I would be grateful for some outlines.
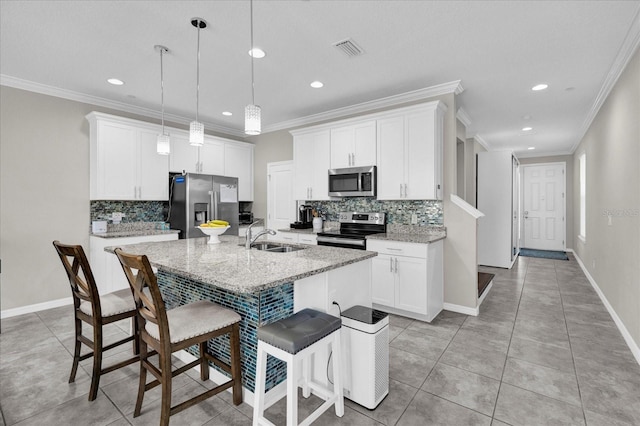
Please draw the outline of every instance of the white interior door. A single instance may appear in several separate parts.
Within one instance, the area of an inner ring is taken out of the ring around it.
[[[522,210],[523,224],[522,247],[526,248],[546,250],[564,250],[566,229],[565,220],[565,163],[550,163],[548,164],[520,165],[523,171],[523,206]]]
[[[267,227],[274,230],[289,228],[291,223],[296,220],[296,206],[293,195],[293,161],[282,162],[268,163],[267,168],[267,192]]]

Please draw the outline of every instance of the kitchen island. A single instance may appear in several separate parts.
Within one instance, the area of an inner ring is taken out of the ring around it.
[[[146,254],[152,266],[157,269],[158,283],[168,309],[199,300],[210,300],[235,311],[243,317],[240,326],[243,388],[252,393],[254,389],[257,346],[257,328],[290,315],[304,308],[313,308],[339,316],[340,311],[355,305],[371,306],[371,258],[377,256],[375,252],[319,246],[298,246],[304,249],[287,253],[280,253],[244,248],[244,238],[221,235],[221,244],[207,244],[208,238],[183,239],[174,241],[145,243],[121,246],[126,253]],[[286,378],[286,365],[279,360],[269,358],[267,369],[267,390],[275,387]],[[229,346],[228,337],[222,336],[209,342],[209,347],[212,352],[223,359],[229,360]],[[115,247],[106,247],[106,251],[114,252]],[[194,347],[188,351],[195,353],[198,348]]]

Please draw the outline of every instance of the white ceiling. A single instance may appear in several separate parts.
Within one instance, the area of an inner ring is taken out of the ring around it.
[[[640,41],[640,1],[303,1],[254,1],[254,41],[268,53],[265,59],[255,60],[255,100],[263,109],[263,132],[311,121],[306,117],[458,80],[464,89],[457,101],[469,121],[468,136],[478,135],[491,149],[511,149],[522,155],[571,154],[603,97]],[[200,118],[209,129],[242,135],[244,106],[251,102],[249,1],[23,1],[1,0],[0,5],[0,72],[3,84],[119,108],[157,118],[160,107],[159,54],[153,49],[156,44],[166,45],[170,51],[165,57],[165,110],[175,122],[186,123],[195,117],[196,29],[189,23],[192,17],[203,17],[210,25],[201,32]],[[351,37],[366,53],[350,59],[331,44]],[[530,88],[541,81],[550,84],[545,92],[532,92]],[[120,88],[105,83],[112,76],[126,81]],[[324,89],[312,89],[308,84],[315,79],[324,82]],[[233,117],[221,116],[222,111],[233,111]],[[520,130],[526,125],[534,129],[526,134]]]

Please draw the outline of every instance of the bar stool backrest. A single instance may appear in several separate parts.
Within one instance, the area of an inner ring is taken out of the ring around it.
[[[73,296],[74,308],[78,310],[82,301],[90,302],[94,320],[101,318],[102,314],[98,289],[88,261],[81,245],[72,245],[62,244],[56,239],[53,244],[61,260],[69,280]]]
[[[115,253],[118,257],[132,290],[136,306],[141,322],[139,325],[141,330],[145,329],[146,320],[158,326],[160,341],[169,346],[170,340],[169,328],[165,305],[157,283],[157,279],[150,264],[146,255],[138,255],[125,253],[120,248],[116,248]]]

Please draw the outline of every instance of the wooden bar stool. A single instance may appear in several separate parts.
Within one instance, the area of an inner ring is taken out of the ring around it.
[[[145,391],[162,384],[161,416],[160,425],[168,425],[170,416],[221,392],[232,387],[234,404],[239,405],[242,401],[239,324],[241,317],[235,312],[208,301],[200,301],[166,310],[157,282],[156,277],[146,255],[126,254],[118,247],[115,252],[119,259],[134,295],[140,330],[140,377],[138,394],[133,417],[139,416]],[[200,366],[200,376],[203,381],[209,379],[209,369],[208,360],[232,375],[230,380],[175,406],[171,407],[171,390],[172,378],[198,365]],[[207,352],[207,343],[210,339],[225,334],[230,334],[230,365]],[[172,371],[171,353],[199,344],[199,359]],[[147,345],[156,350],[159,355],[159,367],[150,363]],[[147,370],[157,379],[149,383],[145,383]]]
[[[93,356],[93,365],[92,376],[88,400],[93,402],[97,395],[101,375],[105,374],[138,361],[139,348],[135,322],[136,313],[134,301],[130,289],[125,289],[100,296],[97,287],[94,277],[82,246],[63,244],[56,240],[53,244],[63,264],[71,286],[74,307],[75,329],[75,336],[74,357],[69,382],[74,382],[79,362]],[[103,326],[127,318],[132,318],[134,322],[134,334],[111,344],[103,347]],[[103,352],[133,340],[133,352],[135,356],[102,369],[102,362]],[[93,332],[93,341],[82,334],[82,321],[92,326]],[[91,352],[84,355],[80,355],[82,344],[90,348]]]
[[[275,425],[264,417],[265,403],[265,387],[267,355],[271,355],[287,362],[287,425],[298,425],[297,397],[298,387],[302,385],[304,397],[308,397],[311,390],[324,399],[324,403],[299,424],[308,426],[319,417],[322,413],[335,404],[336,415],[341,418],[344,414],[343,386],[340,366],[342,358],[340,340],[341,319],[328,314],[310,309],[305,309],[289,317],[259,328],[258,335],[257,365],[253,425]],[[311,380],[310,359],[317,351],[326,346],[331,346],[333,353],[333,376],[334,380],[332,389]],[[298,360],[302,360],[302,378],[298,375],[296,367]]]

